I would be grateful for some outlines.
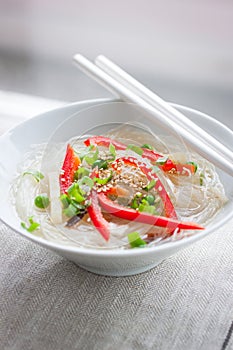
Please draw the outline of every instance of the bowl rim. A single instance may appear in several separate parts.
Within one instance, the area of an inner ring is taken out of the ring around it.
[[[0,219],[5,225],[18,234],[27,239],[53,251],[70,253],[95,257],[99,257],[102,256],[115,258],[125,256],[129,257],[146,255],[149,253],[163,252],[167,250],[176,249],[180,249],[201,239],[212,233],[228,221],[233,215],[233,213],[229,213],[219,223],[215,223],[210,230],[208,228],[192,236],[189,236],[177,241],[168,242],[158,246],[146,247],[142,249],[130,249],[110,248],[106,249],[82,247],[82,246],[63,245],[60,243],[53,242],[29,233],[21,228],[17,228],[13,226],[0,217]],[[87,108],[96,104],[116,102],[123,102],[119,99],[107,98],[97,98],[95,99],[90,99],[69,103],[63,106],[52,109],[34,116],[21,122],[7,130],[4,134],[0,136],[0,140],[6,137],[23,124],[30,122],[33,119],[38,119],[45,114],[57,112],[57,110],[61,111],[74,106]],[[233,133],[233,132],[230,128],[214,118],[196,109],[179,104],[168,102],[174,107],[184,111],[193,113],[203,117],[208,120],[216,124],[227,132]]]

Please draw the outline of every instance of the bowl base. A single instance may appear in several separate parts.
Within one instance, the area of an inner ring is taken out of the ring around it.
[[[157,262],[155,263],[138,268],[134,268],[125,270],[125,269],[121,271],[117,270],[106,270],[88,266],[77,264],[80,267],[92,273],[105,276],[122,277],[130,276],[140,274],[148,271],[160,264],[162,261],[163,260],[159,261],[155,261]]]

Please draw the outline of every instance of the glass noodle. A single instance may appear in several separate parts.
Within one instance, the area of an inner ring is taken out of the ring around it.
[[[67,218],[62,217],[62,222],[51,220],[51,207],[53,203],[45,210],[37,208],[34,204],[34,199],[38,194],[45,193],[51,197],[51,191],[49,179],[59,184],[59,176],[67,145],[67,142],[63,144],[33,145],[30,152],[25,155],[23,162],[19,166],[17,175],[12,187],[11,195],[18,215],[22,222],[27,222],[30,217],[41,225],[32,233],[59,244],[98,249],[129,249],[129,243],[126,234],[137,231],[143,239],[149,230],[153,230],[154,238],[147,246],[153,246],[181,239],[200,232],[195,230],[190,231],[182,230],[178,233],[176,229],[169,237],[163,229],[156,227],[151,228],[141,223],[118,218],[110,214],[104,213],[105,217],[110,223],[111,234],[108,243],[104,240],[87,215],[74,227],[66,227]],[[188,176],[180,176],[158,170],[158,175],[175,207],[179,220],[193,222],[206,226],[221,209],[227,200],[225,195],[224,190],[214,166],[197,154],[190,152],[180,143],[167,136],[155,136],[146,130],[130,125],[125,124],[107,132],[106,136],[124,143],[140,146],[146,143],[154,147],[157,152],[167,156],[175,162],[182,163],[193,162],[198,165],[196,173]],[[75,150],[83,148],[83,141],[85,137],[69,141]],[[38,183],[32,175],[25,173],[31,170],[38,170],[45,176]],[[127,155],[140,158],[140,156],[132,150],[127,150]],[[126,151],[119,151],[118,155],[123,157]],[[151,165],[147,159],[143,159],[146,164]],[[50,198],[51,202],[54,198]]]

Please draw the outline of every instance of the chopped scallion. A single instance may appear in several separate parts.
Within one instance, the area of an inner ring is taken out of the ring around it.
[[[23,222],[21,222],[21,227],[25,229],[26,230],[31,233],[32,232],[38,229],[40,225],[40,224],[34,221],[32,216],[28,218],[29,224],[29,226],[25,225],[27,224]]]
[[[60,200],[63,206],[63,208],[67,208],[71,202],[71,201],[68,196],[67,194],[63,194],[60,196]]]
[[[130,143],[127,147],[127,149],[129,149],[141,156],[142,156],[143,152],[142,148],[138,146],[131,144]]]
[[[131,203],[131,207],[134,209],[137,209],[139,206],[141,201],[142,195],[143,194],[139,192],[138,194],[137,192],[133,199]]]
[[[111,173],[108,177],[104,178],[99,178],[95,177],[94,180],[96,183],[103,185],[107,184],[112,178],[112,171]]]
[[[29,171],[25,171],[23,174],[23,176],[26,175],[32,175],[35,179],[37,182],[38,182],[44,178],[44,175],[40,172],[36,170],[27,170]]]
[[[69,198],[74,200],[79,203],[83,202],[85,199],[83,195],[81,194],[79,186],[77,183],[73,183],[68,189],[67,192],[69,196]]]
[[[146,242],[140,237],[139,233],[135,231],[135,232],[130,233],[127,235],[129,243],[132,248],[140,247],[144,247],[146,246]]]
[[[85,185],[89,187],[91,190],[94,185],[94,181],[90,178],[91,177],[85,176],[83,177],[78,181],[78,185],[81,186]]]
[[[138,212],[144,212],[154,215],[156,214],[156,208],[152,205],[141,203],[139,206],[138,210],[140,211]]]
[[[152,179],[148,184],[148,185],[143,188],[144,190],[149,191],[154,187],[156,183],[156,179]]]
[[[89,152],[84,158],[87,163],[87,164],[91,165],[95,164],[93,163],[98,159],[99,151],[97,147],[95,151],[96,152]]]
[[[72,203],[70,204],[69,205],[69,206],[63,210],[63,213],[68,217],[72,217],[76,215],[78,211],[76,207],[76,205],[75,207]]]
[[[104,170],[108,168],[108,162],[105,160],[101,159],[97,159],[93,164],[92,166],[93,170],[95,167],[98,167],[98,169],[104,169]]]
[[[148,144],[144,144],[140,147],[145,148],[150,150],[154,150],[154,146],[153,148],[152,146]]]
[[[77,171],[75,172],[74,177],[75,180],[79,180],[81,178],[85,176],[89,176],[90,171],[87,168],[83,167],[79,167]]]
[[[84,156],[86,156],[96,147],[93,145],[91,145],[89,146],[84,149],[83,148],[78,152],[76,152],[78,155],[81,161],[86,157]]]
[[[110,154],[113,156],[114,160],[116,156],[116,151],[115,147],[111,142],[109,146],[109,150]]]

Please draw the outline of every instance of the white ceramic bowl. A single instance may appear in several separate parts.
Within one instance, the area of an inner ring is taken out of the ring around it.
[[[125,276],[140,273],[152,268],[168,257],[198,240],[215,231],[233,216],[233,182],[231,177],[218,169],[219,176],[225,188],[229,201],[204,231],[185,239],[151,248],[124,250],[99,250],[60,245],[32,235],[21,228],[19,219],[16,215],[9,198],[9,189],[16,172],[17,165],[21,160],[23,155],[29,148],[31,144],[48,142],[51,138],[56,141],[66,141],[96,126],[107,123],[116,122],[140,121],[154,129],[158,128],[152,121],[135,110],[128,113],[122,113],[128,110],[120,103],[104,99],[106,100],[94,100],[75,103],[43,114],[33,118],[15,127],[0,138],[0,184],[1,188],[0,205],[0,218],[10,227],[24,237],[69,259],[85,269],[98,274],[117,276]],[[222,124],[207,115],[186,107],[173,105],[191,119],[229,147],[233,148],[233,132]],[[65,128],[55,128],[65,121]]]

